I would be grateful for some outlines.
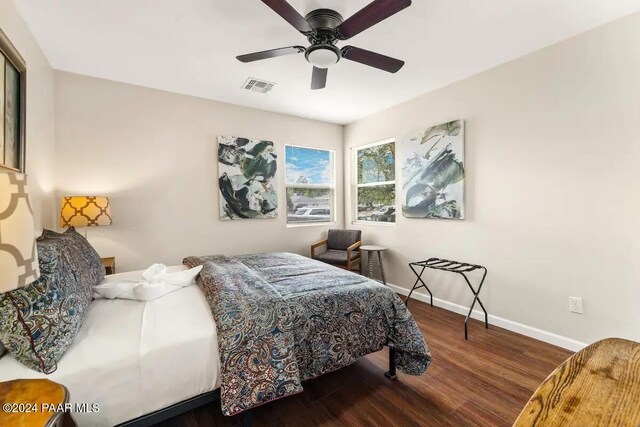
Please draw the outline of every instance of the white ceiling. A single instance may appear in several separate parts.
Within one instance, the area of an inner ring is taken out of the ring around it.
[[[459,80],[623,16],[640,10],[640,0],[414,0],[412,6],[339,46],[349,44],[405,60],[405,68],[393,75],[344,59],[329,70],[327,89],[310,91],[311,67],[301,54],[244,64],[234,58],[240,54],[293,45],[307,45],[306,39],[259,0],[13,0],[54,68],[62,70],[315,119],[344,124]],[[336,9],[346,18],[367,4],[369,0],[289,0],[302,15],[321,7]],[[250,76],[278,83],[274,91],[266,95],[241,90],[242,83]]]

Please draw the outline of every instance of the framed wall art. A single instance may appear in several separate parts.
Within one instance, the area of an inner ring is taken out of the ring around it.
[[[220,219],[225,220],[270,218],[277,217],[278,200],[276,176],[277,172],[277,156],[274,150],[274,143],[269,141],[235,137],[219,136],[218,142],[219,187],[220,195]]]
[[[416,130],[407,134],[402,142],[403,159],[402,170],[403,181],[402,186],[402,208],[403,216],[411,218],[430,218],[465,219],[464,187],[465,181],[464,156],[464,123],[461,119],[449,122]]]

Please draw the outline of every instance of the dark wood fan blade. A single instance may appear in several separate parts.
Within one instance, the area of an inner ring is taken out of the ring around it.
[[[341,51],[343,58],[386,71],[391,73],[395,73],[401,69],[405,63],[403,61],[380,54],[363,49],[351,46],[344,46]]]
[[[238,60],[245,63],[266,59],[272,58],[280,56],[304,52],[305,48],[301,46],[294,46],[290,47],[280,48],[258,52],[237,56]]]
[[[312,90],[316,90],[325,88],[326,84],[328,69],[324,68],[313,67],[311,87]]]
[[[295,28],[302,33],[308,33],[313,32],[313,28],[309,24],[286,0],[262,0],[262,1]]]
[[[335,29],[336,37],[342,40],[346,40],[375,25],[411,5],[411,0],[375,0],[345,21]]]

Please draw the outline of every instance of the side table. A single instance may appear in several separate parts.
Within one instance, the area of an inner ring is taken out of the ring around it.
[[[551,373],[535,392],[513,425],[515,427],[544,426],[548,427],[573,425],[578,426],[640,426],[640,382],[637,377],[640,370],[640,343],[616,338],[608,338],[590,345],[576,353]]]
[[[384,268],[382,254],[383,251],[387,250],[387,248],[382,246],[372,245],[365,245],[360,247],[360,251],[367,252],[366,268],[365,269],[369,278],[373,278],[373,259],[374,253],[377,254],[378,262],[381,276],[383,284],[386,285],[386,281],[384,272]]]
[[[70,402],[67,388],[62,385],[46,379],[19,379],[0,383],[0,402],[3,406],[0,410],[0,426],[23,426],[46,427],[77,426],[68,412],[61,412],[53,409]]]
[[[116,257],[104,257],[106,258],[101,258],[103,264],[105,268],[105,271],[106,275],[111,275],[116,273],[115,258]]]

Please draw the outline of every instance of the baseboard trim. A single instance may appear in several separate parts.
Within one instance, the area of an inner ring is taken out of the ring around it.
[[[573,351],[578,351],[587,346],[587,344],[559,335],[497,316],[489,314],[489,324],[497,326],[522,335],[526,336]],[[464,306],[434,297],[433,305],[466,316],[470,308]],[[430,300],[429,294],[418,291],[412,293],[412,298],[429,304]],[[398,293],[407,296],[410,290],[399,286],[387,283],[388,286]],[[484,322],[484,314],[481,310],[474,310],[470,316],[473,318]]]

